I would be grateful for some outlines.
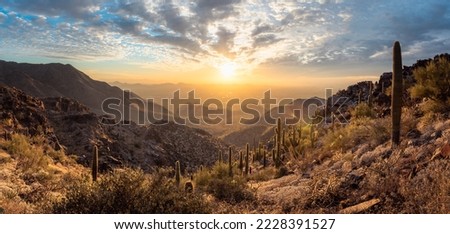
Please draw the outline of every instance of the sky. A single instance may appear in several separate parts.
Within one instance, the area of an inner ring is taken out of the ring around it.
[[[121,1],[87,0],[62,1],[58,0],[0,0],[0,60],[39,63],[59,62],[72,64],[95,79],[109,81],[153,83],[181,82],[188,83],[228,82],[253,83],[294,86],[311,85],[323,86],[348,83],[366,79],[377,79],[383,72],[391,70],[391,48],[395,40],[401,41],[404,65],[410,65],[418,59],[428,58],[441,53],[450,52],[450,1],[442,0],[273,0],[156,0],[152,1],[136,0]]]

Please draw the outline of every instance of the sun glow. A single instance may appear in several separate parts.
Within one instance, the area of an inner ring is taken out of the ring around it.
[[[228,62],[223,64],[219,67],[219,69],[220,73],[224,79],[229,80],[230,80],[234,77],[236,73],[237,65],[233,62]]]

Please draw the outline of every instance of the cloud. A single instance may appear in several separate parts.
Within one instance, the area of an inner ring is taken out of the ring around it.
[[[263,24],[261,25],[257,25],[253,30],[251,34],[252,38],[253,37],[257,36],[263,33],[273,32],[274,30],[274,26],[272,26],[267,24]]]
[[[73,0],[69,1],[49,0],[16,1],[6,0],[0,0],[1,5],[8,6],[12,8],[17,9],[25,13],[35,13],[50,16],[57,16],[63,14],[74,17],[78,18],[82,18],[93,14],[99,7],[103,0]]]
[[[231,51],[234,45],[234,39],[236,35],[236,33],[228,31],[228,30],[222,27],[221,26],[216,34],[216,35],[218,39],[216,43],[215,42],[212,46],[215,50],[221,54],[225,55],[227,57],[232,57],[235,55]]]
[[[432,53],[447,52],[450,35],[450,3],[439,0],[420,1],[416,0],[379,1],[365,0],[316,0],[280,1],[256,0],[247,1],[235,0],[201,0],[195,1],[173,0],[157,0],[153,1],[139,0],[117,1],[91,0],[73,0],[69,1],[47,0],[22,1],[0,0],[0,51],[8,51],[5,45],[15,48],[16,52],[41,54],[50,57],[67,57],[79,59],[124,59],[130,62],[142,63],[148,60],[162,64],[176,61],[183,66],[187,63],[202,63],[207,66],[224,60],[234,60],[239,63],[249,64],[253,67],[261,64],[320,67],[336,64],[383,62],[388,56],[393,41],[401,40],[406,59],[422,58]]]
[[[277,36],[273,34],[266,34],[255,37],[253,44],[253,48],[257,48],[267,46],[269,46],[273,44],[283,40],[284,39],[278,38],[277,37]]]
[[[0,12],[0,24],[4,22],[8,17],[7,15],[2,12]]]

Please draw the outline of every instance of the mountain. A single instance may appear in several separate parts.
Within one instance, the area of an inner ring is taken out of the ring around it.
[[[316,97],[306,99],[297,99],[287,104],[274,107],[264,112],[264,108],[259,107],[259,113],[263,113],[263,117],[257,116],[258,120],[257,124],[251,124],[250,121],[242,121],[245,123],[234,131],[223,136],[223,140],[227,143],[242,147],[249,142],[256,146],[260,142],[266,142],[269,146],[274,134],[273,128],[276,126],[276,119],[280,118],[283,121],[293,121],[296,123],[300,121],[303,124],[311,122],[310,118],[313,117],[316,112],[324,103],[324,99]],[[294,119],[293,116],[300,117],[300,119]],[[265,120],[272,121],[271,124]]]
[[[183,168],[191,170],[201,165],[212,165],[216,160],[217,151],[226,149],[225,144],[204,131],[170,123],[162,125],[140,125],[127,121],[117,124],[112,121],[108,122],[97,114],[90,112],[89,108],[75,100],[61,97],[51,98],[35,98],[18,89],[0,85],[0,133],[7,138],[13,133],[20,133],[31,136],[44,136],[45,140],[57,150],[64,149],[67,154],[75,155],[77,161],[85,166],[89,165],[93,145],[97,145],[99,150],[101,170],[105,170],[117,166],[124,166],[137,167],[149,172],[155,166],[173,166],[174,162],[178,160],[182,162]]]
[[[102,104],[104,100],[113,98],[123,100],[119,108],[123,108],[123,104],[130,105],[127,99],[124,100],[124,91],[118,87],[112,86],[104,82],[94,80],[84,73],[78,70],[71,65],[67,64],[54,63],[50,64],[35,64],[8,62],[0,60],[0,83],[8,86],[17,88],[32,96],[40,98],[47,97],[64,97],[76,100],[87,107],[93,112],[97,114],[104,114],[102,110]],[[128,120],[136,120],[139,115],[147,114],[146,110],[133,108]],[[163,115],[157,111],[163,109],[155,103],[155,114],[158,118]],[[132,92],[129,97],[133,98],[140,98]]]

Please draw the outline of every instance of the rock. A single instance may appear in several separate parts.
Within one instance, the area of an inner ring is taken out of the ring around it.
[[[450,145],[447,141],[443,146],[436,149],[431,159],[432,160],[439,158],[449,159],[450,157]]]
[[[372,207],[377,204],[382,200],[379,199],[371,199],[373,200],[366,201],[350,207],[348,207],[338,212],[340,214],[353,214],[360,213]]]
[[[342,182],[340,186],[344,189],[355,189],[359,188],[359,184],[363,179],[365,175],[364,169],[360,168],[357,170],[351,171],[345,178],[343,182]]]
[[[347,161],[342,164],[342,168],[341,169],[342,173],[346,174],[352,171],[352,163],[348,161]]]
[[[378,155],[372,151],[371,151],[362,155],[360,159],[360,165],[363,166],[367,166],[367,167],[371,165],[372,163],[376,161],[377,157],[379,157],[379,155]]]
[[[442,130],[437,130],[437,131],[431,134],[431,138],[436,139],[440,138],[441,136],[442,138]]]
[[[406,136],[407,137],[413,139],[419,138],[420,137],[422,133],[418,130],[417,129],[413,129],[407,133]]]

